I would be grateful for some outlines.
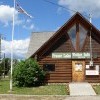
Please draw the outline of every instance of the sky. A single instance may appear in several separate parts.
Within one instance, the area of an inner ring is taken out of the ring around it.
[[[85,18],[90,19],[87,17],[90,13],[92,16],[92,24],[99,29],[100,29],[100,0],[16,0],[17,3],[28,13],[32,16],[34,17],[32,18],[30,18],[26,15],[18,12],[16,8],[15,13],[15,24],[14,39],[14,43],[13,48],[14,52],[14,58],[20,59],[24,59],[28,49],[30,38],[32,32],[51,31],[55,31],[59,29],[63,24],[69,20],[69,19],[75,12],[72,11],[80,12]],[[6,57],[10,57],[11,47],[11,43],[12,25],[12,18],[14,9],[13,6],[13,0],[0,0],[0,34],[2,34],[4,38],[4,40],[2,40],[2,51],[5,52],[6,56]],[[49,1],[55,3],[64,7],[66,7],[66,9],[63,8],[59,6],[57,6],[45,1]],[[69,9],[71,10],[68,10]]]

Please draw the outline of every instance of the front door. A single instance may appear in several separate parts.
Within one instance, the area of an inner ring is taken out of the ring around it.
[[[80,82],[84,81],[85,75],[85,61],[72,61],[72,81],[76,82]]]

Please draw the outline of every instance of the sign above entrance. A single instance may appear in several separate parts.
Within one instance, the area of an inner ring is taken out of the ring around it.
[[[69,53],[70,52],[66,53],[52,53],[52,58],[57,58],[61,59],[59,58],[66,59],[89,59],[90,57],[90,53],[86,52],[80,53],[81,52],[77,53],[79,52],[75,53],[77,52]]]
[[[90,58],[90,53],[84,53],[86,52],[82,53],[72,53],[72,58],[75,59],[79,59]]]

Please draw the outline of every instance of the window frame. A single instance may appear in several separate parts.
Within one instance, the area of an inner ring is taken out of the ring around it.
[[[43,64],[43,70],[47,72],[54,72],[55,70],[55,64],[48,63],[44,63],[46,64]],[[53,68],[50,68],[51,67]]]

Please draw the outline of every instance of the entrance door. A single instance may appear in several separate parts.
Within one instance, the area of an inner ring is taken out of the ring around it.
[[[84,81],[85,75],[85,61],[72,61],[72,81],[76,82],[80,82]]]

